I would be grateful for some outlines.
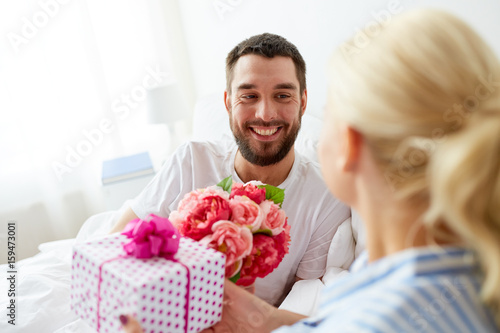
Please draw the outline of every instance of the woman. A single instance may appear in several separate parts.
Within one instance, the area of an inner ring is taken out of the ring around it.
[[[207,331],[224,332],[268,332],[282,326],[277,332],[392,332],[461,332],[493,332],[499,329],[500,313],[500,134],[500,63],[488,47],[464,22],[449,14],[433,10],[422,10],[403,14],[385,27],[371,27],[363,33],[372,38],[366,47],[347,54],[345,46],[334,56],[329,74],[331,80],[325,126],[319,150],[324,179],[334,195],[357,210],[363,218],[367,233],[367,255],[358,258],[349,277],[325,288],[323,301],[317,316],[302,320],[302,316],[274,308],[227,281],[225,289],[225,304],[222,321]],[[138,323],[128,317],[121,317],[125,328],[132,332]]]

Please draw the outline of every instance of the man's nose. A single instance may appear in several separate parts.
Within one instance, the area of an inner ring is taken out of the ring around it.
[[[269,121],[273,120],[277,118],[277,112],[276,108],[273,104],[272,102],[267,99],[261,99],[260,103],[258,104],[255,116],[257,118],[263,119],[261,120],[265,121]]]

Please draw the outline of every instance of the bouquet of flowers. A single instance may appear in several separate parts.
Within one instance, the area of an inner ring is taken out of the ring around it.
[[[240,286],[251,286],[257,277],[264,277],[275,269],[289,250],[290,230],[285,212],[280,208],[284,198],[284,190],[258,182],[240,183],[233,183],[231,177],[227,177],[217,185],[193,191],[185,195],[179,204],[178,209],[170,214],[169,219],[178,229],[181,235],[191,238],[226,255],[226,277]]]

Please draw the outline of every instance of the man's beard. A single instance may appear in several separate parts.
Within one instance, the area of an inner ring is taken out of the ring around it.
[[[290,131],[285,136],[277,145],[276,142],[258,142],[261,154],[251,146],[251,140],[250,136],[245,136],[239,127],[233,126],[232,119],[232,112],[230,112],[230,126],[240,152],[247,161],[258,166],[267,166],[276,164],[285,158],[292,148],[297,137],[301,126],[301,117],[299,113],[298,122],[293,124]],[[278,124],[275,122],[270,122],[256,121],[254,122],[248,122],[243,125],[243,128],[248,128],[249,125],[258,126],[283,126],[282,131],[286,132],[291,126],[281,122]],[[277,148],[272,149],[273,145]]]

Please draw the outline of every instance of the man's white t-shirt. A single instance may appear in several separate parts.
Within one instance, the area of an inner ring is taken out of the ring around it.
[[[291,229],[291,239],[290,250],[278,267],[265,278],[259,279],[255,282],[256,295],[274,305],[279,305],[293,284],[296,276],[302,279],[316,279],[324,274],[330,243],[339,225],[350,217],[350,209],[331,195],[322,179],[318,163],[301,156],[296,150],[294,164],[286,180],[277,187],[285,189],[285,198],[282,206],[286,213]],[[131,202],[131,208],[138,217],[143,218],[152,213],[167,218],[172,210],[176,210],[179,202],[185,194],[197,189],[214,185],[231,174],[234,182],[242,182],[234,168],[234,162],[237,150],[237,144],[232,139],[210,142],[190,142],[179,147],[154,178],[138,196]]]

